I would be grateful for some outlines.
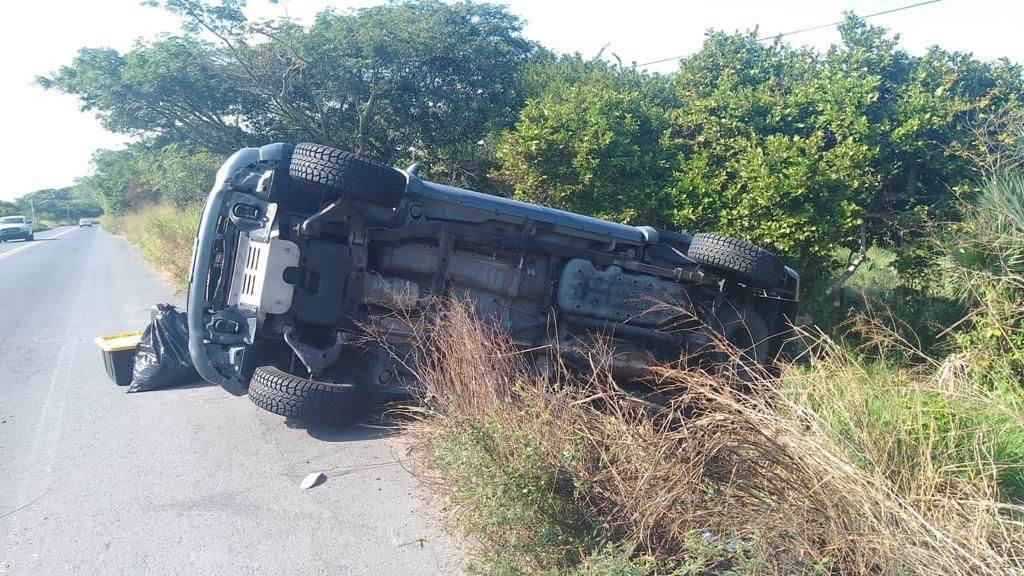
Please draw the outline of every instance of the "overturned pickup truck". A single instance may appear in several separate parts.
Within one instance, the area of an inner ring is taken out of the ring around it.
[[[421,180],[416,165],[402,171],[327,146],[275,144],[239,150],[225,162],[208,197],[196,239],[188,297],[189,353],[201,376],[237,395],[248,393],[256,404],[279,415],[340,424],[356,419],[369,399],[407,391],[416,384],[395,359],[395,351],[408,350],[410,334],[398,317],[431,314],[433,297],[453,294],[472,301],[480,317],[506,331],[525,350],[562,352],[598,333],[610,343],[618,378],[633,378],[644,363],[696,355],[712,341],[728,341],[756,362],[769,364],[778,352],[797,309],[798,275],[768,251],[740,240],[707,233],[692,236],[646,227],[634,227]],[[371,326],[387,337],[387,346],[369,345],[364,333]]]

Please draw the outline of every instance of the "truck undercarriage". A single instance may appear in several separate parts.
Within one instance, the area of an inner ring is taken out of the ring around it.
[[[351,421],[367,397],[406,392],[417,383],[395,358],[409,350],[408,318],[429,315],[438,298],[455,297],[472,303],[479,318],[508,334],[522,349],[566,354],[599,334],[611,345],[616,378],[634,378],[647,364],[696,353],[715,339],[727,340],[758,363],[769,364],[779,351],[797,307],[799,276],[768,252],[740,240],[709,234],[684,235],[647,227],[633,227],[420,180],[416,166],[402,172],[326,146],[277,144],[240,150],[224,163],[208,198],[196,240],[189,294],[190,355],[202,376],[236,394],[248,393],[258,405],[283,415],[335,422]],[[367,331],[386,336],[387,346],[368,344]]]

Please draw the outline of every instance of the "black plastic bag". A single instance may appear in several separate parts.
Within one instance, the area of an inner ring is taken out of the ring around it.
[[[188,349],[188,331],[185,313],[179,311],[171,304],[158,304],[151,309],[151,321],[141,337],[134,360],[133,377],[128,392],[137,392],[164,388],[197,381],[199,376],[191,361]]]

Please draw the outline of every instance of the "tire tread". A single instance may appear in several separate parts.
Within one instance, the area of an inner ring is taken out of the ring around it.
[[[775,288],[781,285],[786,275],[785,265],[780,259],[767,250],[743,240],[711,233],[699,233],[694,235],[687,251],[687,256],[699,264],[718,269],[731,275],[743,282],[762,288]]]
[[[384,164],[367,159],[355,154],[320,144],[302,143],[294,147],[289,167],[289,175],[293,178],[337,197],[345,197],[379,204],[396,205],[400,202],[406,187],[406,177],[402,172]]]
[[[250,381],[248,394],[253,403],[263,409],[278,415],[308,422],[342,425],[347,425],[356,421],[362,416],[365,405],[365,394],[359,385],[348,383],[323,382],[304,378],[290,374],[274,366],[257,367]]]

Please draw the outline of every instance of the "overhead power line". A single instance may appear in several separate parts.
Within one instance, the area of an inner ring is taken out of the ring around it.
[[[801,33],[833,27],[843,23],[846,20],[842,20],[834,22],[828,23],[777,34],[758,38],[757,41],[774,40]],[[920,2],[874,13],[861,16],[862,19],[866,19],[898,12],[927,5],[936,3],[943,0],[926,0]],[[687,55],[685,54],[677,56],[663,58],[639,64],[637,66],[643,66],[677,60]]]

